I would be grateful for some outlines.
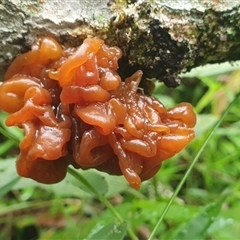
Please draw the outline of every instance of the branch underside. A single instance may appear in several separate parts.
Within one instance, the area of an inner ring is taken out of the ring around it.
[[[203,64],[239,60],[240,56],[240,2],[234,1],[230,4],[223,0],[218,1],[202,0],[180,0],[176,1],[162,0],[128,1],[115,1],[109,0],[85,1],[70,0],[66,1],[53,1],[49,0],[39,1],[23,1],[5,0],[0,5],[0,36],[2,40],[0,44],[0,73],[1,79],[11,61],[17,54],[27,51],[34,40],[41,36],[52,36],[63,44],[76,47],[88,36],[96,36],[104,39],[108,45],[116,45],[123,50],[123,57],[120,62],[120,73],[123,77],[127,77],[137,70],[142,68],[145,78],[156,78],[164,82],[167,86],[174,87],[180,84],[179,73]]]

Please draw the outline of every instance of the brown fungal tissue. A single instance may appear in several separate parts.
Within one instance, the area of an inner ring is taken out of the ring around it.
[[[122,54],[119,48],[106,46],[102,40],[97,38],[88,38],[77,48],[65,48],[49,37],[41,37],[32,47],[31,51],[16,57],[6,73],[4,82],[0,87],[0,109],[10,113],[6,120],[7,126],[17,126],[25,130],[25,136],[20,144],[20,152],[16,164],[19,175],[30,178],[43,183],[55,183],[60,181],[65,177],[67,166],[71,163],[74,167],[83,169],[94,168],[114,175],[124,175],[127,180],[134,188],[138,189],[142,181],[153,177],[160,169],[162,161],[171,157],[184,148],[194,137],[194,132],[193,128],[196,122],[196,117],[190,104],[182,103],[170,109],[166,109],[161,102],[152,97],[146,96],[138,87],[143,73],[139,70],[123,82],[116,71],[118,67],[118,60]]]

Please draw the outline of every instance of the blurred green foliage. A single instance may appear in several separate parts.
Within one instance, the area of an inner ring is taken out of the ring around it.
[[[21,240],[34,239],[44,240],[61,239],[84,239],[88,240],[97,239],[148,239],[161,216],[170,198],[206,139],[207,135],[216,124],[225,109],[235,97],[240,87],[240,70],[231,71],[231,67],[220,68],[211,70],[211,66],[207,68],[200,68],[197,72],[183,75],[182,85],[176,89],[168,89],[162,84],[158,82],[154,95],[168,107],[184,101],[192,103],[198,115],[198,122],[196,128],[196,138],[189,146],[176,156],[164,162],[163,167],[154,178],[143,183],[139,191],[131,189],[123,177],[112,176],[93,170],[84,171],[80,170],[76,171],[81,177],[80,181],[74,174],[68,174],[65,180],[60,183],[52,185],[46,185],[18,177],[15,168],[15,160],[18,153],[18,143],[23,135],[22,131],[16,128],[6,128],[4,124],[6,113],[0,112],[0,239],[11,240],[17,239]],[[228,114],[204,150],[182,188],[155,233],[154,239],[239,239],[240,233],[240,179],[240,113],[239,109],[240,98],[236,102],[231,108]]]

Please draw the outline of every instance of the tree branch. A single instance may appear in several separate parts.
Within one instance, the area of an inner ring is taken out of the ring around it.
[[[177,86],[180,82],[179,73],[203,64],[237,60],[240,59],[240,2],[236,1],[220,0],[140,0],[136,1],[112,0],[97,0],[93,1],[83,0],[47,0],[37,1],[27,0],[23,1],[9,0],[3,0],[0,4],[0,53],[0,72],[2,76],[10,62],[17,54],[27,51],[31,43],[40,36],[44,35],[53,36],[64,45],[78,46],[86,36],[97,36],[104,39],[108,45],[117,45],[123,50],[124,56],[120,62],[122,76],[128,76],[138,69],[142,69],[146,78],[156,78],[172,87]]]

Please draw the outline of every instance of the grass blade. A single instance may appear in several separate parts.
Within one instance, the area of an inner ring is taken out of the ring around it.
[[[224,118],[225,118],[229,111],[232,106],[237,100],[240,95],[240,93],[238,93],[233,101],[229,104],[227,108],[211,131],[206,138],[206,139],[191,164],[180,182],[177,187],[173,194],[168,203],[164,209],[159,219],[159,220],[155,226],[148,240],[152,240],[158,228],[162,222],[165,216],[169,209],[175,198],[178,194],[189,175],[193,168],[197,162],[201,154],[214,134],[216,130],[222,122]]]
[[[201,210],[199,214],[193,218],[178,231],[175,236],[174,239],[182,240],[195,239],[206,239],[207,230],[215,220],[217,215],[218,215],[226,198],[226,195],[225,195],[215,202],[208,204],[205,208]]]
[[[118,220],[121,224],[125,223],[124,219],[122,217],[116,210],[113,205],[109,202],[107,198],[98,192],[98,191],[94,186],[90,184],[86,178],[85,178],[75,170],[69,167],[68,169],[68,173],[71,175],[87,187],[98,199],[100,201],[107,207]],[[138,239],[137,237],[127,223],[127,231],[129,235],[132,240],[136,240]]]
[[[92,233],[88,236],[87,236],[85,240],[90,240],[103,239],[120,240],[124,239],[125,233],[126,235],[127,225],[124,223],[117,224],[111,223],[113,224],[109,224],[105,226],[104,226],[97,231],[96,231]]]
[[[20,177],[19,176],[15,178],[2,187],[0,189],[0,198],[2,197],[11,190],[14,185],[20,180]]]

